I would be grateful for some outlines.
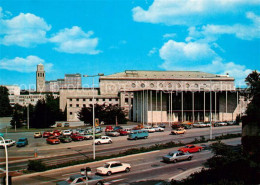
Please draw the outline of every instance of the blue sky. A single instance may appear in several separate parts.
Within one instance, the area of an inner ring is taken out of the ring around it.
[[[46,70],[46,80],[54,80],[58,78],[63,78],[65,73],[97,74],[102,72],[106,75],[130,69],[137,70],[193,70],[221,74],[228,73],[235,78],[237,86],[244,85],[244,79],[251,70],[260,70],[260,0],[159,0],[67,0],[0,0],[0,84],[35,84],[35,72],[37,63],[44,63]],[[84,79],[83,83],[91,82]]]

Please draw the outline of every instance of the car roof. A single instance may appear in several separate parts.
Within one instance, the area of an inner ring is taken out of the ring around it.
[[[20,138],[18,139],[23,139],[24,140],[28,138],[22,137],[24,138]]]
[[[189,145],[185,145],[188,146],[195,146],[192,144],[187,144]]]
[[[111,164],[118,163],[122,163],[119,161],[109,161],[111,162],[106,162],[106,164]]]

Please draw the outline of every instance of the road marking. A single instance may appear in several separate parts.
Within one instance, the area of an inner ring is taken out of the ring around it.
[[[76,172],[72,173],[69,173],[61,175],[61,176],[65,176],[69,175],[78,174],[80,172]]]

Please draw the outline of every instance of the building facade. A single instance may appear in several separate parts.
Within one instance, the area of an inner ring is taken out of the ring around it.
[[[68,117],[68,121],[78,121],[77,112],[83,107],[95,102],[100,103],[113,104],[117,104],[124,109],[130,120],[138,122],[149,123],[168,122],[191,121],[206,121],[213,120],[218,121],[231,120],[235,120],[236,116],[244,111],[248,102],[244,101],[234,86],[234,79],[226,75],[218,75],[195,71],[129,71],[128,71],[100,77],[100,88],[95,89],[94,94],[94,100],[90,101],[93,97],[93,91],[90,89],[62,89],[60,93],[60,108],[64,110],[67,105]]]

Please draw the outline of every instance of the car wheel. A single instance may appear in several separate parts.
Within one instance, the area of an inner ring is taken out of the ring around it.
[[[112,174],[109,170],[107,173],[107,176],[110,176]]]
[[[100,141],[96,143],[99,145],[102,143]]]
[[[135,137],[135,140],[137,140],[137,137]]]
[[[88,138],[91,140],[93,140],[93,137]]]
[[[144,139],[147,139],[149,137],[145,136]]]
[[[200,152],[201,152],[201,149],[197,150]]]
[[[192,158],[193,157],[188,157],[189,162]]]
[[[95,184],[97,185],[101,185],[105,184],[101,181],[100,181]]]
[[[127,174],[130,170],[130,168],[126,168],[125,171]]]
[[[176,158],[174,161],[173,159],[173,163],[176,163],[177,162]]]
[[[112,142],[110,139],[109,141],[110,145]]]

